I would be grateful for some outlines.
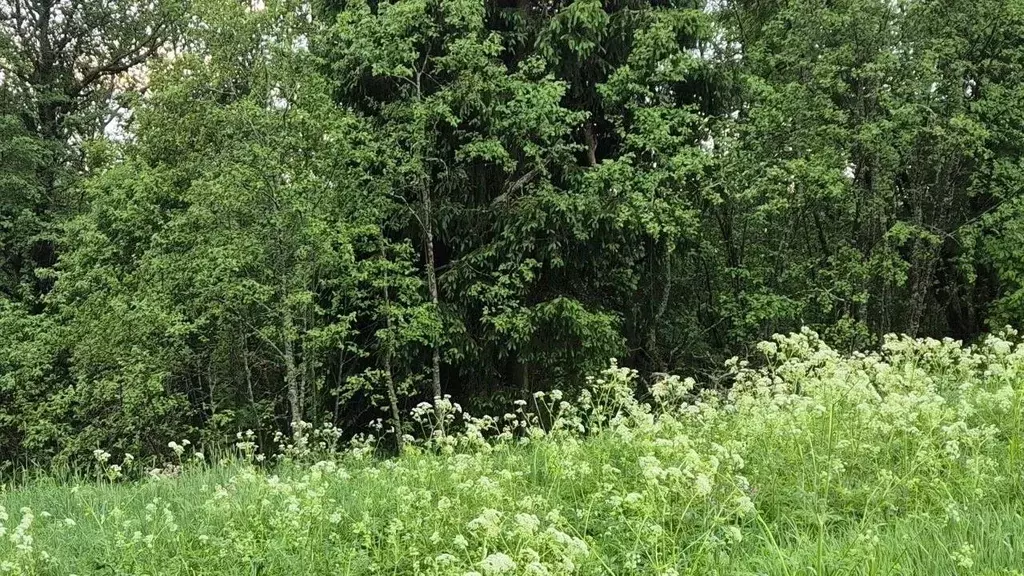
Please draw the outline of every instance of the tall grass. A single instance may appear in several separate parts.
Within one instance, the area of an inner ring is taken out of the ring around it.
[[[521,403],[500,418],[470,418],[446,400],[447,435],[434,435],[433,409],[416,410],[426,438],[412,443],[401,458],[379,462],[370,455],[374,438],[365,438],[341,454],[319,449],[313,433],[283,448],[284,457],[269,469],[255,465],[260,450],[242,437],[237,458],[209,466],[180,443],[168,449],[182,470],[157,471],[142,481],[123,481],[133,464],[115,470],[99,450],[96,475],[71,482],[39,479],[0,494],[0,574],[426,574],[430,575],[551,574],[943,574],[1019,575],[1024,562],[1022,381],[1024,377],[1024,348],[1008,333],[967,349],[955,342],[890,338],[879,353],[844,356],[824,345],[813,333],[805,332],[762,343],[763,367],[731,362],[735,382],[728,394],[693,393],[695,382],[674,377],[654,385],[651,404],[634,401],[635,373],[614,365],[571,402],[555,392]]]

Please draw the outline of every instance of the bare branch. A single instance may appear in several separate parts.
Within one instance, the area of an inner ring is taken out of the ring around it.
[[[114,57],[111,61],[86,71],[81,80],[75,83],[67,92],[67,96],[76,97],[102,76],[123,73],[144,62],[154,55],[160,45],[163,34],[166,28],[166,22],[162,22],[156,26],[151,34],[127,51]]]

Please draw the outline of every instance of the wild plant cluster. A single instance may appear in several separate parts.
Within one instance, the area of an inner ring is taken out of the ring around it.
[[[1024,346],[1010,329],[967,348],[956,341],[889,337],[878,352],[842,354],[807,330],[760,343],[763,363],[729,362],[732,384],[726,392],[700,388],[693,379],[671,376],[652,385],[647,401],[636,400],[637,372],[614,363],[573,399],[558,391],[536,394],[499,417],[473,417],[447,398],[439,406],[421,405],[411,414],[422,433],[407,437],[402,456],[384,461],[374,456],[378,436],[358,437],[346,450],[335,450],[339,431],[306,427],[266,457],[250,432],[239,434],[236,459],[212,464],[182,441],[168,446],[177,463],[132,483],[118,480],[134,462],[110,463],[108,453],[97,450],[97,479],[72,486],[39,482],[0,494],[0,574],[245,574],[420,574],[436,576],[615,574],[954,574],[1015,575],[1024,563],[1024,409]]]

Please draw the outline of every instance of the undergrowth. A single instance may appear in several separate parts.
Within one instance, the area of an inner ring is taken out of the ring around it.
[[[236,457],[211,463],[183,441],[167,448],[174,464],[144,473],[132,459],[112,464],[110,453],[96,449],[96,475],[71,482],[40,479],[0,492],[0,574],[226,574],[230,575],[367,574],[431,575],[704,574],[941,574],[1020,575],[1024,560],[1022,393],[1024,347],[1010,331],[968,348],[956,342],[890,337],[878,353],[843,355],[825,345],[814,333],[806,331],[760,344],[764,365],[730,362],[733,384],[728,392],[698,391],[694,380],[671,377],[652,386],[649,403],[635,401],[636,373],[614,365],[572,399],[555,391],[519,402],[503,417],[472,418],[447,399],[441,400],[445,426],[438,426],[433,406],[418,406],[412,416],[421,428],[420,438],[407,437],[402,457],[381,461],[373,456],[377,437],[361,437],[339,452],[333,446],[337,431],[299,426],[301,433],[280,447],[278,460],[269,464],[250,436],[240,434]]]

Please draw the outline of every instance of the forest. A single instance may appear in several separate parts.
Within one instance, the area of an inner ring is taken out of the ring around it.
[[[668,372],[696,376],[707,389],[728,389],[737,376],[720,368],[731,358],[756,360],[757,342],[807,326],[840,353],[878,348],[889,333],[973,342],[1020,320],[1024,306],[1024,3],[1018,0],[305,0],[0,0],[0,460],[2,468],[91,461],[97,449],[143,458],[167,452],[168,442],[188,437],[205,446],[225,445],[248,429],[261,446],[304,426],[379,435],[392,453],[415,425],[410,409],[433,410],[442,435],[446,408],[456,404],[489,413],[546,389],[579,390],[614,359],[637,372],[629,382],[635,397],[647,397]]]

